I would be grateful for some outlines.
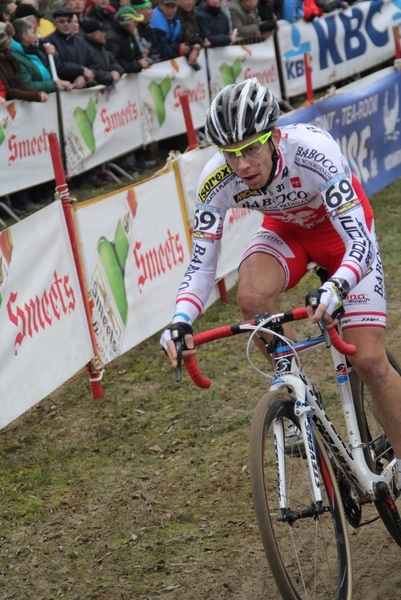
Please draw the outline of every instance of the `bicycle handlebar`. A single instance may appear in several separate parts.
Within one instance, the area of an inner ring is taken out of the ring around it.
[[[255,327],[257,323],[253,320],[219,327],[201,332],[194,335],[195,346],[199,346],[205,343],[232,336],[241,333],[245,333]],[[188,373],[197,387],[204,389],[211,387],[211,381],[207,378],[203,376],[197,364],[195,356],[192,356],[183,360]],[[275,324],[281,324],[294,321],[307,319],[308,315],[306,307],[301,307],[282,313],[273,316],[272,322]],[[345,355],[352,355],[356,353],[356,348],[353,344],[348,344],[341,338],[336,329],[332,329],[328,331],[332,344],[339,352]]]

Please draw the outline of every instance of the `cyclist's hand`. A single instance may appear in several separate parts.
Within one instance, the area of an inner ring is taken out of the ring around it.
[[[175,323],[163,332],[160,342],[168,357],[172,365],[172,367],[176,369],[179,365],[181,361],[180,352],[184,359],[196,354],[194,341],[192,327],[186,323]]]
[[[343,301],[349,290],[348,284],[343,280],[330,279],[322,285],[322,287],[317,291],[318,297],[316,295],[316,290],[309,292],[306,297],[306,305],[308,308],[309,317],[312,323],[317,323],[322,319],[328,329],[335,327],[338,323],[338,319],[344,314]]]

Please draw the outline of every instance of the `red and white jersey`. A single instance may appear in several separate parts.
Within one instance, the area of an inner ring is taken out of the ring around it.
[[[179,289],[173,320],[192,323],[203,308],[214,282],[218,256],[218,247],[222,236],[225,214],[229,208],[246,208],[259,211],[265,215],[262,226],[269,231],[275,231],[274,222],[281,231],[286,228],[312,248],[314,233],[330,228],[331,249],[325,250],[339,256],[334,273],[330,271],[330,276],[346,280],[352,289],[361,281],[373,263],[375,256],[375,239],[372,225],[373,211],[359,183],[353,176],[350,168],[338,145],[328,132],[307,124],[294,124],[280,128],[281,136],[277,149],[278,161],[273,181],[263,189],[250,189],[229,167],[221,153],[217,153],[204,167],[199,181],[195,214],[192,259]],[[315,248],[315,254],[319,252],[319,248]]]

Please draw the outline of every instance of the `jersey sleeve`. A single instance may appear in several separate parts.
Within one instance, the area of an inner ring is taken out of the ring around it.
[[[206,166],[199,179],[193,227],[194,228],[191,260],[187,268],[177,294],[173,322],[183,321],[192,324],[204,308],[215,282],[215,277],[218,261],[219,249],[223,231],[224,221],[227,209],[224,202],[225,193],[221,190],[215,194],[211,201],[210,195],[204,193],[205,188],[209,189],[213,184],[210,179],[216,177],[216,172],[224,167],[216,166],[217,159],[213,157]],[[219,180],[215,186],[218,188]]]
[[[343,156],[342,158],[341,167],[336,175],[319,186],[327,213],[333,226],[341,238],[344,245],[344,254],[340,265],[332,277],[343,279],[348,283],[351,289],[355,287],[369,271],[376,255],[374,229],[372,225],[373,221],[373,212],[360,184],[351,172]]]

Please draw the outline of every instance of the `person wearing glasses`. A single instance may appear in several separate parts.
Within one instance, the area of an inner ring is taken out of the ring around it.
[[[295,286],[306,273],[308,262],[313,261],[328,271],[329,280],[319,288],[320,303],[314,314],[310,307],[310,320],[316,324],[322,317],[328,329],[334,327],[340,317],[345,341],[356,346],[357,352],[349,360],[371,393],[375,413],[394,449],[401,471],[401,378],[388,362],[384,346],[386,307],[383,270],[375,234],[373,210],[359,182],[353,174],[338,145],[329,133],[312,125],[300,123],[277,127],[280,111],[278,103],[269,89],[252,78],[238,84],[227,86],[215,96],[206,114],[205,135],[219,150],[204,168],[199,180],[195,215],[192,256],[177,295],[174,315],[171,324],[163,333],[160,341],[173,366],[177,367],[177,354],[172,335],[185,343],[184,357],[195,354],[191,325],[203,309],[214,284],[220,244],[226,212],[230,208],[258,210],[263,216],[262,224],[243,253],[238,276],[238,301],[245,321],[256,316],[276,312],[276,302],[280,293]],[[265,340],[257,339],[258,348],[267,357]]]

